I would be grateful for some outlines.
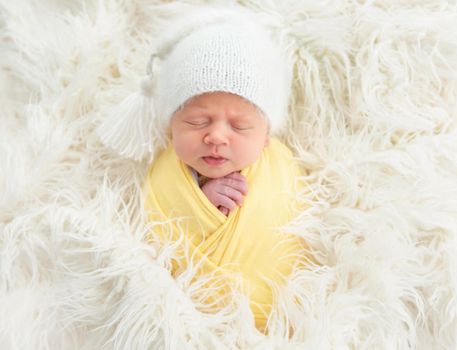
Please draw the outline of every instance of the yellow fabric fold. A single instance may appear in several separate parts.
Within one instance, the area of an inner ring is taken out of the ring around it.
[[[178,158],[171,145],[161,154],[149,170],[145,184],[146,207],[150,220],[161,221],[177,218],[183,218],[180,228],[177,222],[172,223],[171,238],[169,232],[156,227],[151,234],[166,239],[179,240],[183,231],[188,256],[193,256],[202,262],[203,272],[211,272],[215,270],[227,271],[227,275],[235,273],[241,276],[243,290],[250,300],[257,327],[263,330],[271,308],[273,295],[270,283],[282,284],[294,265],[300,261],[305,245],[301,238],[278,231],[279,227],[291,220],[294,203],[294,197],[299,185],[296,180],[300,174],[300,168],[294,159],[290,150],[277,139],[272,138],[258,160],[249,167],[241,171],[248,181],[248,193],[242,206],[235,209],[226,217],[211,203],[199,187],[192,175],[191,169]],[[184,256],[182,263],[186,264]]]

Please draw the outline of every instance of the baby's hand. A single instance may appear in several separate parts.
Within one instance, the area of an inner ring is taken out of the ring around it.
[[[246,195],[248,188],[246,178],[238,172],[233,172],[223,177],[215,179],[210,179],[206,184],[202,186],[202,190],[212,204],[216,206],[226,217],[230,211],[234,209],[236,205],[241,206],[243,202],[243,195]]]

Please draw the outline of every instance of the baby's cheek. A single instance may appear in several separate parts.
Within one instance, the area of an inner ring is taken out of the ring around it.
[[[195,158],[196,151],[197,145],[196,140],[192,139],[193,138],[185,137],[184,135],[180,137],[172,139],[172,143],[176,153],[180,159],[184,161],[185,162]]]

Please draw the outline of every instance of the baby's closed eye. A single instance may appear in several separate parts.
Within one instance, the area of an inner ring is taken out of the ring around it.
[[[197,118],[193,119],[188,119],[184,120],[184,123],[191,126],[204,126],[208,125],[209,122],[208,119],[204,118]]]
[[[203,128],[209,125],[209,122],[206,120],[184,120],[184,124],[192,128]]]
[[[240,131],[244,130],[248,130],[252,129],[252,126],[248,124],[232,124],[232,128],[234,128],[236,130],[240,130]]]

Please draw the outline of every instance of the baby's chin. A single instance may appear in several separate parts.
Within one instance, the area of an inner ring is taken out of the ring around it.
[[[196,164],[193,167],[199,174],[212,179],[221,178],[230,174],[237,171],[241,171],[241,170],[229,163],[219,167],[215,166],[214,167],[200,164]]]
[[[212,179],[221,178],[230,174],[233,172],[237,171],[241,171],[240,170],[230,169],[226,170],[220,169],[213,169],[209,170],[205,169],[196,169],[196,170],[199,174]]]
[[[234,172],[239,172],[253,164],[255,162],[234,162],[228,159],[226,163],[221,165],[214,165],[208,164],[204,160],[200,159],[192,164],[187,164],[198,172],[199,174],[212,179],[221,178],[230,174]]]

